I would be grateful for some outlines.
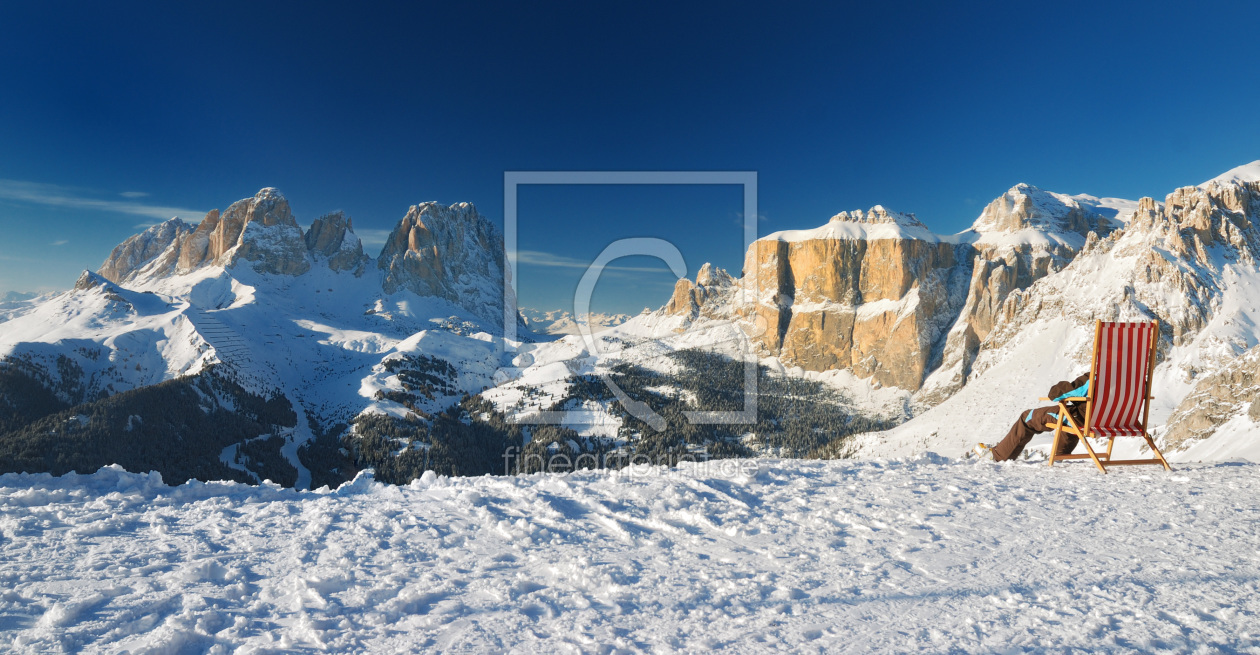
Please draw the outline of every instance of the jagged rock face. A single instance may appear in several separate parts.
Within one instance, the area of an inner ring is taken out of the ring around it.
[[[1173,451],[1188,447],[1198,440],[1211,436],[1219,426],[1245,412],[1253,422],[1260,422],[1260,345],[1251,349],[1219,371],[1203,377],[1196,385],[1191,393],[1184,398],[1168,421],[1162,439],[1166,448]]]
[[[668,314],[685,316],[689,318],[696,318],[707,303],[733,287],[734,279],[723,269],[715,267],[706,262],[698,272],[695,284],[685,277],[676,282],[674,294],[663,310]]]
[[[1092,231],[1100,232],[1107,223],[1100,215],[1083,207],[1072,198],[1059,194],[1053,194],[1027,184],[1019,184],[994,200],[987,206],[973,225],[972,230],[978,232],[1002,232],[1011,233],[1030,228],[1047,231],[1058,231],[1073,232],[1083,236]]]
[[[157,262],[155,267],[165,272],[174,267],[178,251],[178,246],[192,231],[191,227],[178,218],[174,218],[160,224],[153,226],[138,234],[134,235],[115,247],[98,271],[101,276],[115,283],[122,283],[150,264]]]
[[[378,259],[378,267],[384,272],[383,289],[389,295],[405,288],[419,295],[441,297],[474,310],[488,318],[501,317],[504,288],[503,238],[492,223],[479,214],[471,203],[461,203],[445,207],[433,202],[413,206],[391,233]]]
[[[880,207],[836,214],[826,226],[812,230],[783,232],[754,242],[746,255],[743,278],[739,285],[756,302],[732,302],[730,293],[709,290],[681,279],[664,311],[689,318],[720,313],[725,307],[748,323],[747,331],[767,352],[808,370],[845,369],[879,384],[917,391],[919,405],[933,405],[963,386],[981,342],[1015,310],[1008,297],[1069,265],[1094,230],[1109,234],[1114,227],[1108,219],[1068,197],[1020,184],[989,205],[970,230],[953,237],[934,236],[917,218]],[[944,371],[929,390],[922,387],[928,377]]]
[[[982,372],[987,366],[985,351],[997,351],[1018,336],[1023,327],[1040,320],[1069,319],[1087,330],[1095,320],[1160,320],[1165,349],[1189,344],[1223,310],[1230,277],[1225,269],[1254,270],[1260,231],[1255,223],[1260,216],[1260,182],[1245,182],[1180,188],[1168,196],[1162,208],[1150,198],[1143,198],[1127,227],[1104,238],[1091,238],[1073,262],[1059,274],[1046,278],[1025,291],[1012,291],[1001,312],[1006,316],[983,344],[973,373]],[[1187,378],[1195,377],[1198,367],[1222,364],[1242,350],[1237,343],[1221,342],[1204,352],[1193,367],[1183,370]]]
[[[1069,196],[1048,192],[1026,184],[1019,184],[988,205],[969,230],[959,236],[972,244],[970,282],[962,311],[947,336],[940,366],[919,401],[924,406],[936,405],[965,384],[981,345],[995,328],[1012,316],[1014,307],[1006,303],[1012,294],[1027,289],[1039,280],[1062,270],[1072,262],[1092,235],[1108,235],[1115,229],[1113,222]]]
[[[222,213],[213,209],[193,230],[176,218],[121,243],[101,267],[102,276],[119,281],[137,276],[164,277],[185,274],[207,266],[247,266],[260,273],[280,275],[303,275],[315,264],[364,276],[372,259],[365,254],[351,219],[339,211],[316,219],[308,232],[302,233],[284,196],[272,188],[264,188],[251,198],[238,201]],[[382,273],[382,290],[389,295],[405,288],[420,295],[442,297],[496,323],[502,321],[503,285],[503,240],[497,229],[468,203],[444,207],[432,202],[414,206],[392,233],[378,263]]]
[[[316,219],[305,235],[305,243],[312,256],[327,260],[328,266],[335,271],[354,271],[356,275],[362,275],[369,259],[363,252],[360,239],[354,234],[352,220],[339,211]]]
[[[240,261],[248,261],[257,272],[298,276],[311,268],[305,240],[285,198],[275,188],[263,188],[252,198],[235,202],[221,215],[212,210],[189,238],[190,243],[186,253],[181,252],[180,269],[186,271],[207,264],[231,266]]]
[[[744,283],[755,289],[756,303],[740,308],[740,313],[756,324],[755,340],[788,363],[817,371],[846,368],[879,384],[918,390],[929,367],[934,343],[949,325],[940,319],[961,306],[961,293],[950,290],[959,285],[957,246],[933,238],[916,218],[875,207],[869,212],[845,212],[834,217],[829,225],[802,238],[789,232],[754,242],[746,257]],[[866,235],[866,225],[896,228],[888,234]],[[864,237],[849,236],[861,230]]]
[[[94,274],[89,271],[84,271],[77,280],[72,289],[76,291],[84,291],[92,289],[103,284],[102,275]]]
[[[263,188],[254,197],[233,203],[224,213],[212,209],[194,230],[176,218],[130,238],[115,249],[100,268],[101,275],[116,282],[130,279],[142,271],[144,275],[157,277],[190,272],[203,266],[233,266],[243,261],[261,273],[299,275],[310,269],[310,260],[302,231],[292,214],[287,200],[275,188]]]

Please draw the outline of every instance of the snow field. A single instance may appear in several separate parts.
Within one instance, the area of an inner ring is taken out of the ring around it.
[[[428,475],[406,487],[383,486],[364,475],[335,491],[307,492],[224,483],[165,486],[156,475],[134,475],[112,467],[84,476],[0,475],[0,643],[16,651],[166,652],[671,652],[719,648],[734,652],[1003,651],[1087,649],[1115,652],[1208,652],[1260,650],[1260,493],[1260,466],[1249,464],[1194,465],[1174,471],[1126,468],[1104,476],[1087,465],[971,464],[930,456],[912,460],[864,461],[737,460],[633,471],[449,479]]]

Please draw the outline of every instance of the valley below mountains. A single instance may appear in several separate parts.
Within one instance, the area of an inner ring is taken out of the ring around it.
[[[928,451],[956,457],[977,441],[1001,438],[1019,410],[1034,406],[1052,383],[1088,370],[1094,320],[1160,320],[1162,329],[1152,411],[1156,437],[1174,461],[1260,457],[1260,160],[1199,185],[1173,189],[1162,199],[1127,200],[1055,193],[1020,183],[988,204],[967,231],[937,235],[917,216],[880,207],[838,213],[819,227],[771,233],[753,242],[738,273],[705,264],[693,279],[681,279],[659,309],[634,316],[593,316],[590,342],[577,333],[580,319],[564,311],[519,309],[513,330],[504,330],[505,304],[516,306],[500,230],[470,204],[421,203],[408,209],[375,257],[365,252],[350,217],[336,212],[300,225],[281,192],[268,187],[192,225],[175,218],[129,238],[67,292],[0,300],[0,472],[90,473],[113,463],[138,473],[158,471],[169,484],[193,479],[275,483],[296,488],[335,487],[371,467],[380,480],[404,485],[429,470],[446,475],[483,475],[729,457],[905,457]],[[753,423],[695,424],[691,411],[741,411],[749,374],[757,381]],[[605,378],[658,415],[659,424],[623,407]]]

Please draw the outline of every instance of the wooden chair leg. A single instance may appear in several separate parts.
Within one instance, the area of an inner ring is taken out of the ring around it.
[[[1114,446],[1115,442],[1115,438],[1113,437],[1108,439],[1108,443],[1105,458],[1110,461],[1112,454],[1112,450]]]
[[[1167,471],[1171,471],[1173,470],[1164,457],[1162,453],[1157,447],[1155,443],[1148,433],[1143,433],[1143,436],[1149,446]]]
[[[1107,470],[1090,444],[1089,445],[1088,435],[1082,435],[1080,439],[1081,442],[1085,447],[1091,458],[1102,473],[1106,474]]]
[[[1053,442],[1048,464],[1049,466],[1053,466],[1055,462],[1057,453],[1061,440],[1063,422],[1059,421],[1055,429]]]

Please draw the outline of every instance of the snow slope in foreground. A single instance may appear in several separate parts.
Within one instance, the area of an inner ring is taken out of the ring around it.
[[[0,642],[20,650],[110,652],[430,651],[621,652],[725,649],[737,652],[1008,651],[1073,648],[1121,652],[1239,651],[1260,648],[1260,466],[1249,464],[1192,465],[1174,472],[1124,469],[1105,476],[1084,465],[971,464],[931,457],[899,461],[725,460],[726,471],[714,464],[640,472],[418,480],[407,487],[384,486],[364,476],[334,492],[306,492],[223,483],[164,486],[158,478],[108,469],[86,476],[0,475]]]

